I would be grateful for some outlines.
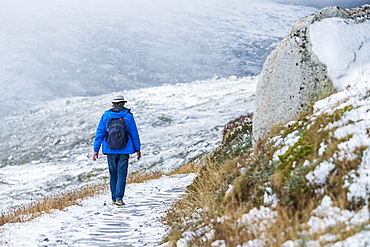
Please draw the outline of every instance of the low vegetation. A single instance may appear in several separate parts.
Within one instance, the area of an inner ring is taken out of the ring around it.
[[[23,222],[26,221],[31,220],[43,214],[52,212],[50,210],[63,210],[68,207],[74,205],[80,205],[81,199],[105,193],[109,193],[109,184],[105,182],[101,182],[78,189],[65,191],[61,191],[49,197],[34,201],[27,205],[19,206],[3,212],[1,212],[0,219],[0,226],[1,226],[7,223]],[[141,183],[147,180],[160,178],[162,176],[166,174],[158,171],[154,171],[152,172],[136,172],[129,175],[127,179],[127,183]]]
[[[345,114],[350,113],[357,108],[345,101],[337,104],[331,113],[314,114],[310,113],[302,116],[296,121],[275,129],[269,138],[259,143],[253,150],[251,133],[252,115],[242,116],[229,123],[225,128],[223,143],[216,150],[200,159],[201,168],[199,174],[187,189],[187,195],[175,204],[163,219],[164,223],[168,225],[169,233],[165,240],[174,246],[181,243],[190,246],[307,246],[308,241],[319,246],[335,243],[366,229],[370,222],[366,219],[352,224],[351,218],[341,221],[334,218],[335,224],[325,224],[321,222],[332,216],[325,215],[326,210],[332,210],[334,215],[351,215],[355,215],[363,209],[367,212],[368,196],[349,199],[349,187],[359,175],[358,170],[368,146],[359,144],[352,150],[350,155],[344,154],[342,148],[353,136],[353,132],[339,138],[335,133],[340,126],[352,126],[355,122],[342,119]],[[319,174],[322,164],[329,164],[330,169],[321,182]],[[315,209],[327,206],[324,211]],[[330,203],[328,207],[324,202]]]
[[[108,187],[107,184],[94,184],[96,185],[86,186],[81,189],[79,189],[57,193],[55,195],[38,200],[31,203],[27,205],[20,206],[1,213],[0,220],[0,226],[1,226],[7,223],[23,222],[29,220],[31,220],[45,213],[50,213],[50,211],[55,209],[62,210],[69,206],[76,205],[80,205],[80,199],[102,193],[107,191]]]

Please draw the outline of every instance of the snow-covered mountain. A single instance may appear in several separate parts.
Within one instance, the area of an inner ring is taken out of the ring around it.
[[[17,114],[30,106],[47,100],[75,96],[95,96],[112,92],[166,84],[171,84],[209,79],[215,76],[221,77],[254,75],[258,74],[266,57],[284,35],[293,22],[313,12],[314,8],[248,0],[205,0],[201,1],[163,0],[154,1],[142,0],[84,0],[80,1],[66,0],[35,0],[31,2],[24,0],[3,0],[0,4],[0,87],[2,98],[0,105],[0,117]]]

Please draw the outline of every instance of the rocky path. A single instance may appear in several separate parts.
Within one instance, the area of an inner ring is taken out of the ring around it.
[[[165,233],[165,229],[159,220],[171,203],[185,192],[185,188],[195,177],[194,173],[185,175],[165,176],[156,180],[152,180],[139,184],[131,184],[127,186],[127,191],[124,200],[127,205],[120,207],[111,204],[110,199],[110,195],[102,195],[94,198],[90,198],[82,202],[82,206],[73,206],[64,211],[56,211],[52,214],[46,215],[30,222],[13,224],[8,224],[3,228],[4,232],[2,241],[5,246],[120,246],[161,246],[161,241]]]

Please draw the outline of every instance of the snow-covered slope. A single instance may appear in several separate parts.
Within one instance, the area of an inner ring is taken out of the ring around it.
[[[171,228],[175,233],[169,237],[176,240],[177,246],[233,246],[244,247],[257,246],[261,247],[274,246],[290,247],[305,246],[342,246],[359,247],[368,246],[370,242],[370,233],[368,229],[370,224],[369,207],[370,187],[370,92],[367,87],[370,76],[369,68],[352,85],[356,85],[316,102],[313,107],[313,112],[283,126],[251,153],[227,159],[228,149],[222,157],[209,157],[215,164],[208,164],[189,188],[189,199],[182,203],[171,216],[175,227]],[[184,210],[181,205],[187,205]],[[181,234],[182,238],[176,239]]]
[[[346,246],[357,247],[368,246],[370,242],[369,226],[370,222],[369,210],[370,188],[370,92],[369,88],[370,74],[370,61],[368,55],[370,51],[369,20],[360,15],[355,21],[343,18],[328,18],[311,24],[310,33],[314,52],[327,67],[329,76],[338,91],[314,103],[312,110],[283,125],[279,126],[251,152],[241,156],[228,159],[229,150],[216,154],[223,157],[210,157],[209,160],[214,160],[214,167],[209,163],[190,187],[190,199],[185,202],[187,208],[173,217],[180,216],[186,211],[186,216],[180,224],[182,228],[173,228],[176,236],[183,235],[176,243],[186,247],[186,243],[198,246],[281,246],[285,247],[308,246]],[[202,188],[210,188],[208,192]],[[207,178],[211,181],[208,185]],[[182,210],[180,205],[177,210]]]
[[[247,0],[204,0],[200,1],[164,0],[151,1],[147,0],[80,0],[35,0],[31,2],[24,0],[3,0],[0,4],[0,88],[2,96],[0,104],[0,116],[14,114],[20,112],[30,105],[43,101],[63,97],[100,95],[112,92],[145,87],[208,79],[216,75],[221,77],[253,75],[258,74],[265,58],[282,37],[293,22],[312,12],[313,8]]]
[[[81,186],[87,182],[107,176],[106,163],[104,156],[97,162],[91,162],[92,145],[96,127],[103,112],[111,106],[111,100],[115,94],[103,95],[104,96],[64,99],[50,102],[43,106],[30,110],[28,114],[4,119],[0,124],[0,150],[0,190],[1,208],[17,205],[69,186]],[[141,137],[143,157],[138,163],[133,156],[129,171],[146,169],[168,171],[174,169],[188,160],[198,155],[211,150],[221,141],[223,126],[232,119],[249,111],[253,111],[253,98],[257,78],[251,77],[246,78],[214,79],[183,84],[171,85],[134,90],[129,90],[121,93],[129,100],[127,105],[132,111],[136,119]]]
[[[298,121],[289,122],[282,131],[286,133],[272,138],[272,142],[277,150],[273,155],[272,165],[276,167],[276,172],[281,171],[287,175],[280,181],[290,181],[281,183],[280,193],[275,189],[278,182],[272,183],[276,193],[271,193],[271,188],[266,189],[264,201],[269,208],[262,207],[260,212],[256,209],[242,217],[249,218],[262,214],[277,217],[276,205],[281,201],[287,200],[287,195],[294,199],[294,191],[301,191],[300,196],[296,197],[296,201],[303,200],[307,194],[311,193],[309,200],[316,205],[309,214],[308,220],[302,223],[302,229],[307,226],[306,230],[298,231],[299,239],[286,241],[282,246],[287,247],[300,246],[303,242],[308,246],[367,246],[370,242],[370,235],[367,229],[370,221],[369,213],[370,157],[370,99],[369,83],[370,79],[370,61],[368,55],[370,51],[370,21],[359,18],[355,21],[338,18],[328,18],[315,23],[310,28],[313,50],[320,60],[327,66],[329,75],[334,85],[339,92],[316,102],[313,107],[313,114],[306,116]],[[305,210],[303,206],[295,210]],[[260,238],[257,242],[263,244]],[[310,138],[312,134],[316,136]]]

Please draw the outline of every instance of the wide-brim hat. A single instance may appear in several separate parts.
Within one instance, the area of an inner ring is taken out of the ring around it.
[[[117,95],[119,96],[115,96],[112,101],[112,103],[126,102],[125,103],[127,102],[122,95]]]

